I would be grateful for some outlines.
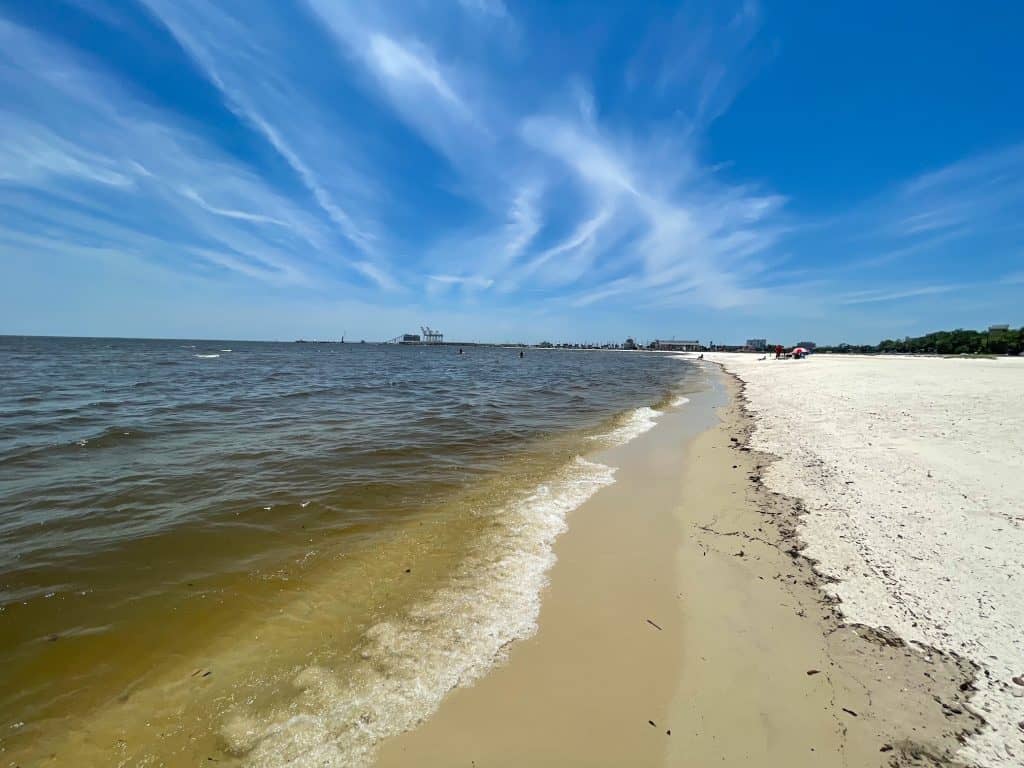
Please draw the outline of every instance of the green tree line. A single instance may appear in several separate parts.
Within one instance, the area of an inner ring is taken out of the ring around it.
[[[938,331],[918,337],[906,337],[901,340],[887,339],[880,342],[876,345],[856,345],[842,344],[835,346],[822,346],[817,348],[817,352],[860,353],[909,353],[951,355],[967,354],[1016,355],[1024,353],[1024,327],[1016,329],[994,329],[983,331],[959,329],[948,331]]]

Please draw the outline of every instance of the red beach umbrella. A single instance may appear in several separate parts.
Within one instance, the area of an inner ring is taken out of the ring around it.
[[[805,356],[809,354],[809,352],[806,348],[800,347],[795,347],[791,352],[792,355],[801,355]]]

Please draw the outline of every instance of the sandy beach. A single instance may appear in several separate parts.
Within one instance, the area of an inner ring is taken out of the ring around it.
[[[601,453],[596,459],[616,468],[616,480],[569,515],[569,530],[559,540],[535,635],[510,647],[507,661],[471,686],[454,689],[435,714],[413,730],[384,742],[378,756],[379,766],[652,765],[875,766],[898,764],[954,764],[961,737],[981,724],[965,707],[973,672],[969,665],[941,652],[920,653],[891,634],[845,623],[801,549],[797,533],[800,508],[790,497],[773,493],[763,482],[775,459],[748,446],[755,427],[732,379],[707,366],[712,389],[661,415],[655,428],[626,445]]]
[[[1024,624],[1021,482],[1024,466],[1019,404],[1024,365],[1015,360],[949,360],[815,356],[805,361],[758,361],[757,356],[710,355],[700,364],[622,354],[597,357],[589,366],[668,365],[675,386],[660,398],[572,439],[513,483],[501,475],[455,505],[408,520],[395,536],[324,559],[322,570],[292,571],[294,586],[276,593],[274,609],[245,617],[237,602],[223,614],[236,620],[233,629],[208,638],[197,652],[178,642],[176,652],[105,704],[45,731],[37,722],[10,730],[24,741],[0,741],[0,750],[13,765],[181,765],[290,766],[755,765],[768,767],[1017,766],[1024,754],[1024,656],[1017,629]],[[83,646],[71,632],[42,646],[71,665],[81,663]],[[144,625],[163,631],[157,615]]]
[[[756,424],[750,446],[778,457],[763,473],[766,488],[799,499],[805,511],[797,533],[846,622],[881,628],[920,648],[925,659],[931,647],[956,655],[974,665],[976,690],[967,707],[987,722],[957,753],[965,763],[986,766],[1024,765],[1024,517],[1024,360],[873,357],[815,355],[805,361],[758,361],[754,355],[706,355],[744,381],[744,396]]]

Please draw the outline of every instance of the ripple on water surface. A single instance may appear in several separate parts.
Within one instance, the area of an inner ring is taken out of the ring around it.
[[[255,765],[367,757],[377,740],[429,714],[449,688],[482,675],[511,640],[533,632],[541,586],[567,512],[612,480],[612,469],[578,455],[641,435],[687,386],[691,368],[662,355],[540,352],[478,347],[460,357],[450,348],[5,338],[12,384],[0,393],[0,494],[7,505],[0,522],[0,619],[12,629],[0,638],[0,657],[12,674],[0,698],[0,720],[24,723],[9,743],[12,754],[29,744],[66,754],[73,745],[83,764],[103,764],[115,742],[124,759],[235,757]],[[65,726],[84,722],[90,735],[77,743]]]

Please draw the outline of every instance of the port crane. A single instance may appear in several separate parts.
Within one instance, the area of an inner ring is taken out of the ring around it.
[[[430,344],[439,344],[443,343],[443,334],[439,331],[426,326],[421,326],[422,338],[423,343]]]

